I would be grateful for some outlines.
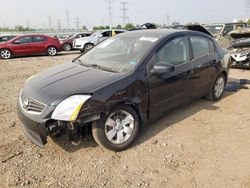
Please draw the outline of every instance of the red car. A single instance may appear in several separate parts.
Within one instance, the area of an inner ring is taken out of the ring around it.
[[[4,59],[8,59],[12,57],[21,56],[37,55],[44,54],[51,56],[56,56],[57,52],[61,51],[61,46],[60,41],[56,38],[43,35],[23,35],[14,38],[8,41],[1,43],[0,44],[0,57]]]

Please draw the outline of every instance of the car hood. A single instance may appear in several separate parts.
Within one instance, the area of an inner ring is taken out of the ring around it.
[[[66,63],[47,70],[27,80],[25,85],[23,91],[26,95],[30,96],[35,99],[48,105],[56,105],[64,99],[72,95],[79,94],[94,94],[94,92],[109,84],[126,76],[126,73],[115,73],[83,66],[76,63]]]

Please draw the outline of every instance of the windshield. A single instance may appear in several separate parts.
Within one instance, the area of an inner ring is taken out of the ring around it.
[[[209,32],[215,35],[221,33],[222,29],[223,29],[223,25],[206,25],[208,26],[204,26]]]
[[[108,39],[95,47],[91,50],[79,58],[78,61],[82,64],[86,66],[90,66],[106,70],[117,72],[132,72],[138,64],[142,59],[144,55],[148,53],[148,52],[155,44],[158,38],[152,37],[146,37],[126,35],[121,35]]]
[[[98,32],[94,32],[94,33],[90,35],[90,37],[94,37],[102,33],[102,31],[96,31]]]

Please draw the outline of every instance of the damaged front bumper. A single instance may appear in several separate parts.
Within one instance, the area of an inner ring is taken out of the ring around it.
[[[53,120],[51,119],[51,115],[55,108],[55,106],[46,106],[41,113],[35,113],[31,111],[27,111],[24,106],[24,100],[26,100],[21,98],[22,92],[21,93],[17,105],[17,113],[19,118],[21,122],[21,127],[25,135],[34,143],[40,147],[43,147],[47,142],[47,136],[56,136],[60,133],[65,132],[64,130],[67,130],[68,137],[70,142],[73,143],[71,139],[75,139],[75,140],[79,139],[83,136],[82,133],[81,128],[87,124],[93,121],[100,119],[100,114],[96,113],[93,109],[88,111],[85,108],[84,115],[82,114],[80,118],[74,122],[65,122]]]

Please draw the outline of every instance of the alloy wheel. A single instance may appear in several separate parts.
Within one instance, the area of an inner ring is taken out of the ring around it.
[[[55,47],[49,47],[48,50],[48,55],[53,56],[55,56],[57,53],[57,51]]]
[[[8,50],[2,50],[1,53],[1,57],[4,59],[9,59],[11,56],[11,52]]]
[[[105,123],[105,134],[108,140],[114,144],[122,144],[129,140],[134,130],[135,125],[135,121],[133,117],[129,112],[121,110],[122,111],[117,111],[111,114],[107,119]]]
[[[219,77],[216,82],[215,86],[214,93],[217,98],[220,98],[223,93],[225,85],[225,81],[223,77]]]

